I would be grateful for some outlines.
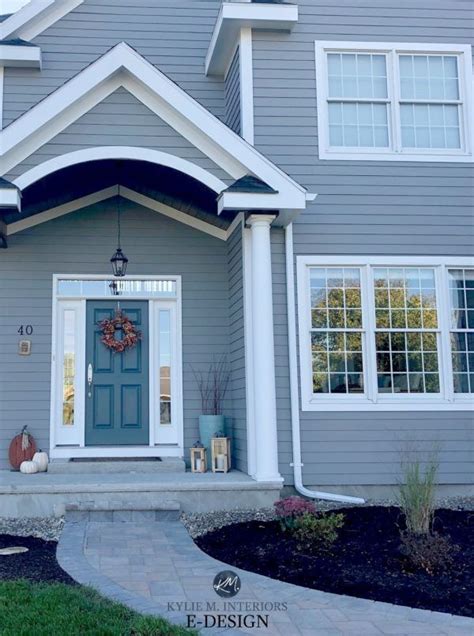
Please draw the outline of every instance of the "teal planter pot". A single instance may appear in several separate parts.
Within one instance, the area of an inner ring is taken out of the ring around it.
[[[208,467],[211,465],[211,439],[219,434],[225,435],[226,431],[225,418],[223,415],[199,415],[199,428],[200,440],[202,444],[207,450]]]

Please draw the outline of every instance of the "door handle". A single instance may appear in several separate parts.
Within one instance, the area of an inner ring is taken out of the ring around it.
[[[92,393],[93,375],[93,368],[91,363],[89,363],[88,368],[87,378],[88,384],[88,397],[90,398],[92,397]]]

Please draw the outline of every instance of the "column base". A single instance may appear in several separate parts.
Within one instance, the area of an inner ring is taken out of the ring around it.
[[[274,474],[261,474],[255,473],[257,474],[252,475],[252,477],[255,481],[260,482],[268,482],[279,483],[283,484],[284,480],[282,476],[278,473]]]

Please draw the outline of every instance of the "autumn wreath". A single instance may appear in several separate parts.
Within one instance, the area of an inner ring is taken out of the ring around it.
[[[118,311],[113,319],[106,319],[98,324],[103,333],[101,340],[106,347],[110,349],[115,353],[122,353],[127,349],[134,348],[142,337],[141,332],[137,330],[135,326],[127,316],[122,311]],[[116,337],[116,331],[122,331],[123,335],[119,341]]]

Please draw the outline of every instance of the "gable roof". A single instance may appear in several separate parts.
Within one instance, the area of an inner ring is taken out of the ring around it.
[[[248,174],[255,176],[273,189],[275,193],[265,195],[266,199],[271,195],[273,208],[298,210],[306,207],[306,190],[213,115],[176,84],[123,41],[0,132],[0,174],[6,174],[43,145],[118,88],[122,86],[186,138],[236,180]]]
[[[14,13],[4,16],[3,21],[0,17],[0,40],[12,38],[21,38],[27,40],[31,40],[46,29],[82,3],[85,0],[29,0],[31,1]]]

